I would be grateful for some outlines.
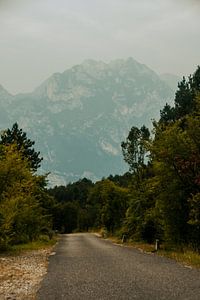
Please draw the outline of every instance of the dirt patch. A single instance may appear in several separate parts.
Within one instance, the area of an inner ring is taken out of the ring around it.
[[[42,250],[27,251],[22,253],[18,255],[0,255],[0,300],[32,300],[34,299],[40,283],[47,270],[48,261],[48,257],[51,253],[51,249],[40,249]]]

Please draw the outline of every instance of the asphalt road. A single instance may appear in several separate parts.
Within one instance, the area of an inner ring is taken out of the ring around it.
[[[191,300],[200,300],[200,271],[183,266],[172,260],[152,254],[146,254],[130,247],[126,247],[114,244],[110,241],[99,238],[92,234],[86,233],[81,234],[75,234],[63,235],[55,250],[56,254],[50,257],[50,261],[47,274],[43,281],[40,289],[37,295],[37,300],[83,299],[81,300],[93,299],[97,300],[104,299],[125,299],[123,300],[134,299],[147,300],[161,299],[174,300],[172,299]]]

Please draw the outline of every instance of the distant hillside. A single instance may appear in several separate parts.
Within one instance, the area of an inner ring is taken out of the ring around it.
[[[161,74],[160,76],[161,80],[163,80],[172,90],[176,91],[178,86],[178,84],[182,79],[178,76],[173,74],[169,74],[167,73],[165,74]]]
[[[152,118],[157,118],[160,110],[166,102],[171,102],[174,97],[174,92],[155,72],[131,58],[124,60],[115,60],[107,64],[100,61],[88,60],[67,70],[63,73],[55,73],[43,83],[32,93],[12,96],[0,86],[0,128],[5,129],[17,121],[30,137],[36,141],[37,150],[40,150],[44,159],[42,166],[43,170],[52,172],[51,177],[52,184],[64,184],[68,181],[73,181],[83,177],[88,177],[94,180],[110,174],[123,173],[127,168],[122,158],[120,143],[127,135],[132,125],[140,126],[144,124],[149,125]]]

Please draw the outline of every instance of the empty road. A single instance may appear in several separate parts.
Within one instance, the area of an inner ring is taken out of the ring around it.
[[[50,257],[48,272],[43,281],[37,295],[37,300],[83,299],[81,300],[93,299],[97,300],[104,299],[122,299],[126,300],[131,299],[150,300],[159,299],[164,299],[171,300],[175,299],[186,300],[200,300],[200,271],[188,268],[181,265],[172,260],[151,254],[146,254],[130,247],[126,247],[114,244],[110,241],[99,238],[92,234],[86,233],[63,235],[55,249],[56,254]]]

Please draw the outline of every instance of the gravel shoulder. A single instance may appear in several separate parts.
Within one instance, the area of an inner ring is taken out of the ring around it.
[[[52,247],[51,248],[29,251],[24,251],[16,255],[0,254],[0,300],[31,300],[35,299],[35,295],[39,287],[41,281],[43,277],[46,273],[48,265],[48,258],[52,250]]]

